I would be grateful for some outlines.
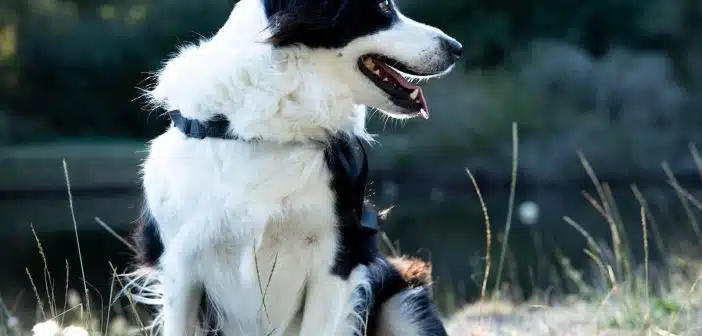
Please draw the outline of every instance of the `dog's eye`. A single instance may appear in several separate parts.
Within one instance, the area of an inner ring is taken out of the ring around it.
[[[389,0],[386,0],[379,2],[379,4],[378,4],[380,8],[383,12],[390,12],[392,9],[391,3]]]

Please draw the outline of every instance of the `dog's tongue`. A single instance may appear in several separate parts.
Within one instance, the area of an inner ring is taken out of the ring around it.
[[[417,86],[413,85],[406,80],[402,75],[382,61],[372,58],[373,63],[386,75],[397,84],[407,90],[410,99],[417,101],[421,106],[419,113],[423,118],[428,119],[429,117],[427,104],[421,88]]]

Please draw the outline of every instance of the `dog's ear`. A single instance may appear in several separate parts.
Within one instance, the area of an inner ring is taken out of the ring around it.
[[[265,13],[268,18],[269,24],[267,29],[271,35],[266,41],[276,46],[283,46],[295,43],[316,32],[333,27],[334,21],[349,0],[262,0]]]
[[[268,30],[271,34],[265,42],[273,44],[275,46],[282,46],[295,43],[297,35],[306,30],[309,25],[300,14],[293,11],[279,11],[269,17],[269,23]]]

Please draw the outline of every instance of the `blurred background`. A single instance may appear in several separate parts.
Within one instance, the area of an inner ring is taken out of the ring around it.
[[[372,149],[374,201],[383,206],[395,206],[383,224],[390,240],[401,252],[432,260],[437,299],[446,315],[479,296],[485,265],[486,246],[484,214],[466,168],[473,173],[486,204],[492,230],[493,270],[503,245],[507,223],[513,153],[512,123],[517,123],[519,150],[514,214],[499,287],[493,274],[488,286],[505,289],[515,301],[548,291],[562,296],[579,289],[564,273],[576,271],[586,283],[595,278],[586,254],[587,240],[562,218],[566,215],[587,231],[600,246],[625,245],[634,266],[643,256],[640,210],[643,201],[656,224],[649,236],[650,260],[662,264],[674,253],[698,254],[702,236],[696,226],[701,212],[689,198],[702,192],[701,173],[695,164],[694,143],[702,144],[702,5],[699,0],[460,0],[400,0],[400,7],[410,16],[442,29],[462,42],[468,54],[453,74],[426,84],[425,91],[431,110],[431,119],[400,122],[373,117],[369,127],[381,143]],[[84,272],[93,300],[107,304],[113,270],[128,268],[132,251],[96,222],[100,220],[126,238],[139,211],[141,197],[137,174],[146,141],[162,132],[168,121],[144,110],[139,89],[150,85],[148,77],[177,46],[211,35],[224,23],[234,2],[226,0],[4,0],[0,6],[0,287],[1,310],[31,321],[38,308],[30,276],[43,294],[45,272],[50,272],[61,303],[65,287],[83,288],[80,266],[62,159],[69,173],[76,227],[81,244]],[[579,150],[589,162],[614,204],[604,217],[582,192],[600,199],[578,155]],[[614,242],[607,216],[622,224]],[[662,162],[686,192],[671,187]]]

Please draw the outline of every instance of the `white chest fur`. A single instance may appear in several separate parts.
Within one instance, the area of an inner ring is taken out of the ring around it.
[[[312,329],[335,331],[344,313],[350,284],[330,275],[337,245],[334,195],[329,186],[330,174],[325,164],[323,149],[317,146],[279,145],[210,139],[189,139],[176,130],[172,129],[153,141],[143,169],[143,180],[147,204],[158,225],[165,248],[160,264],[164,273],[164,296],[186,303],[165,302],[164,315],[173,314],[171,320],[193,321],[196,310],[168,309],[169,304],[197,308],[200,293],[203,289],[220,310],[220,327],[228,334],[259,335],[287,333],[292,328],[302,328],[296,334],[312,333]],[[339,296],[339,307],[325,307],[335,317],[324,321],[294,321],[305,295],[305,305],[315,304],[315,296],[322,296],[328,305],[330,292]],[[187,324],[163,331],[165,335],[189,330]],[[326,283],[309,294],[310,284]]]

